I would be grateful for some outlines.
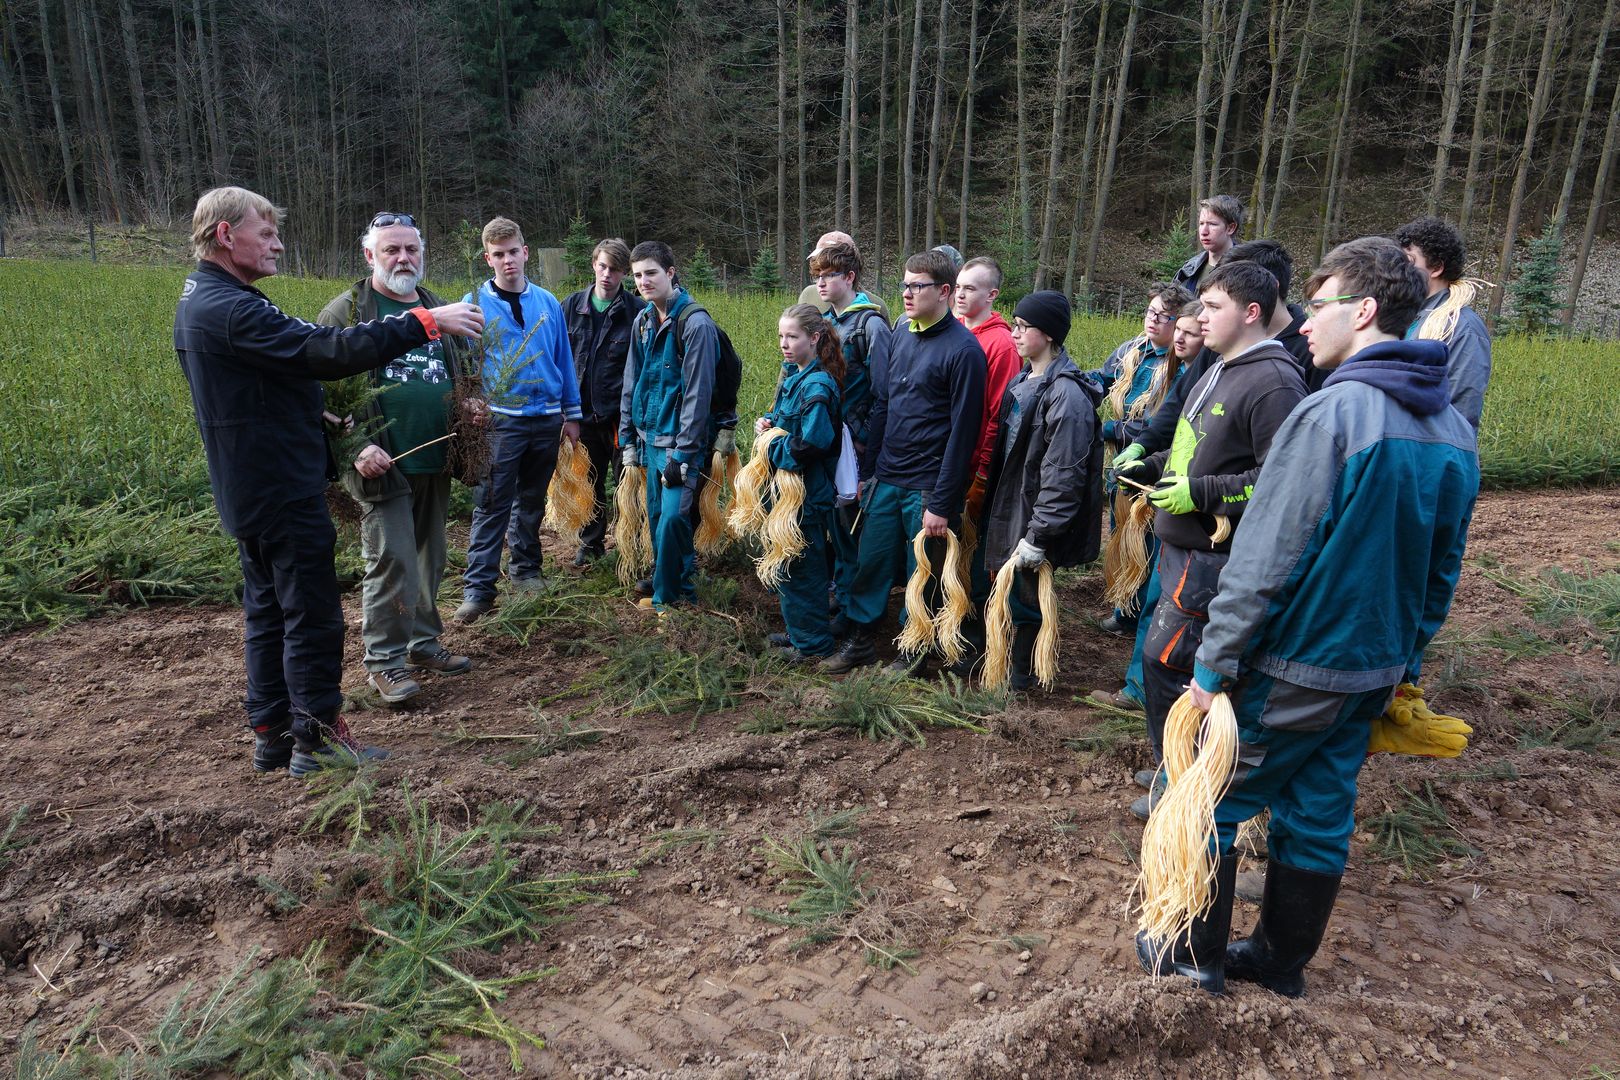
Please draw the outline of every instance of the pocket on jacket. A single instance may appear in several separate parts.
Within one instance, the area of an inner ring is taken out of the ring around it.
[[[1155,609],[1151,625],[1144,641],[1143,656],[1174,671],[1188,673],[1193,671],[1196,654],[1201,643],[1205,620],[1190,615],[1173,604],[1160,603]]]
[[[1178,550],[1171,554],[1168,546],[1160,564],[1169,568],[1170,574],[1161,577],[1162,594],[1170,599],[1173,605],[1188,615],[1200,619],[1207,619],[1207,611],[1218,590],[1220,573],[1228,557],[1226,553]]]

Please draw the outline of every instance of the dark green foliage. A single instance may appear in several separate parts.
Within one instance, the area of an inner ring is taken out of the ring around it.
[[[899,739],[920,747],[926,745],[925,727],[948,727],[983,733],[988,730],[983,723],[1005,707],[1006,694],[965,688],[958,680],[948,684],[930,684],[908,679],[897,679],[879,670],[871,669],[856,672],[828,686],[829,701],[825,707],[790,719],[791,724],[812,729],[848,729],[872,740]]]
[[[1543,336],[1559,325],[1567,288],[1560,282],[1561,237],[1550,220],[1545,229],[1527,248],[1526,257],[1520,265],[1519,275],[1510,286],[1518,325],[1524,332],[1533,336]]]
[[[1399,806],[1391,808],[1363,822],[1363,827],[1374,834],[1373,854],[1381,860],[1399,862],[1406,877],[1422,875],[1445,859],[1471,856],[1478,853],[1461,839],[1434,791],[1432,783],[1425,781],[1421,795],[1401,785],[1395,785],[1405,801]]]
[[[750,284],[753,289],[763,292],[773,293],[782,291],[785,287],[775,255],[774,246],[769,237],[760,247],[750,271]]]
[[[1146,265],[1151,279],[1171,281],[1184,264],[1198,249],[1195,237],[1189,227],[1186,212],[1182,211],[1177,216],[1169,231],[1165,236],[1160,254]]]
[[[1491,580],[1523,598],[1538,623],[1566,632],[1575,631],[1602,645],[1611,663],[1620,660],[1620,572],[1591,570],[1583,574],[1546,566],[1532,579],[1515,578],[1504,571],[1486,568],[1485,574]]]
[[[16,808],[3,830],[0,830],[0,868],[6,866],[15,852],[27,846],[28,842],[14,839],[17,832],[26,818],[30,808],[27,803]]]
[[[1146,734],[1142,714],[1111,709],[1088,701],[1087,704],[1103,714],[1102,719],[1088,725],[1074,736],[1064,741],[1065,747],[1076,752],[1097,755],[1119,755]]]
[[[82,618],[108,605],[142,605],[159,601],[230,602],[240,589],[240,566],[234,544],[219,531],[217,515],[210,506],[185,512],[150,496],[131,492],[88,506],[68,501],[72,493],[57,485],[41,485],[0,492],[0,629],[40,623],[55,627]]]
[[[332,759],[329,766],[305,779],[306,791],[317,798],[305,820],[301,831],[324,833],[336,824],[348,833],[350,850],[356,848],[370,827],[367,819],[376,795],[375,765],[343,751],[335,743],[328,751]]]
[[[712,291],[718,287],[718,280],[715,268],[703,244],[699,243],[684,262],[677,258],[677,269],[681,285],[692,291]]]
[[[478,626],[484,633],[510,638],[525,646],[538,642],[550,641],[565,644],[585,636],[598,637],[615,626],[608,601],[600,594],[589,590],[585,579],[555,579],[556,591],[508,594],[494,611],[479,621]]]
[[[593,236],[583,213],[577,211],[570,221],[569,228],[564,240],[567,265],[567,282],[572,289],[583,287],[593,281],[594,272],[591,262],[591,255],[597,241]]]
[[[597,693],[605,703],[621,707],[628,715],[654,711],[667,715],[685,714],[694,718],[736,706],[745,675],[733,650],[712,646],[696,653],[660,638],[633,637],[606,648],[603,662],[593,673],[560,696]]]

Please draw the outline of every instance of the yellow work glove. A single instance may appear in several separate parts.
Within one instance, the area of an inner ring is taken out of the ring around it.
[[[1433,713],[1424,702],[1422,689],[1410,683],[1403,683],[1397,689],[1394,697],[1384,714],[1372,721],[1368,750],[1369,754],[1385,752],[1417,756],[1451,758],[1459,756],[1466,747],[1472,728],[1460,718]]]

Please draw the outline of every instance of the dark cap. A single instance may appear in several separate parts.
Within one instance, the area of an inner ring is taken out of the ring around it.
[[[1068,335],[1071,323],[1071,307],[1063,293],[1055,290],[1043,290],[1028,294],[1019,301],[1015,309],[1015,318],[1021,319],[1027,324],[1041,331],[1051,338],[1055,347],[1062,347]]]

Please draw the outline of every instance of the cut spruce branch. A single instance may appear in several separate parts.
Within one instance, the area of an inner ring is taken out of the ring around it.
[[[392,456],[391,460],[396,463],[421,450],[446,441],[456,438],[458,433],[453,432],[414,446],[398,454]]]

